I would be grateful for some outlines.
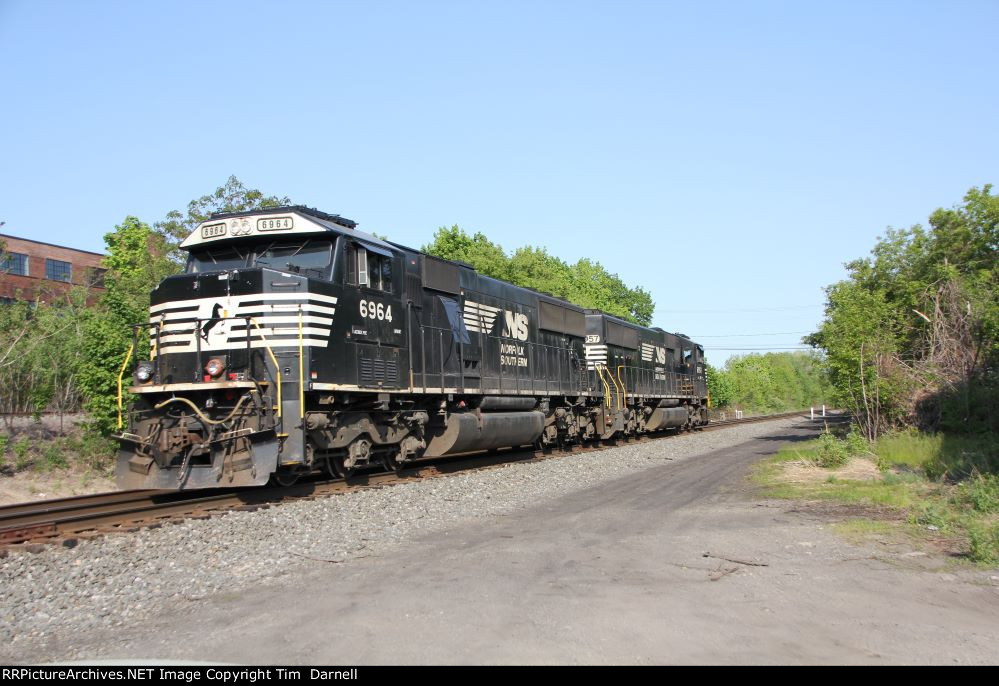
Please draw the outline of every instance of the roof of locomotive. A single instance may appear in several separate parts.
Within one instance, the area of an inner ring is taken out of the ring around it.
[[[330,234],[347,235],[390,251],[394,247],[375,236],[356,230],[357,223],[344,217],[299,205],[255,209],[243,212],[212,214],[209,219],[199,224],[196,228],[180,245],[182,249],[191,250],[205,245],[257,238],[273,239],[282,235],[305,235]],[[256,218],[256,222],[249,219]]]
[[[586,314],[589,316],[600,316],[613,321],[624,326],[645,331],[654,331],[658,333],[677,337],[691,343],[699,348],[703,347],[694,341],[688,336],[679,332],[668,332],[659,327],[646,327],[636,323],[608,313],[598,309],[586,308]]]

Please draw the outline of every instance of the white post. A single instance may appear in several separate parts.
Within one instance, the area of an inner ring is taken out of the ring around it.
[[[810,407],[810,420],[814,421],[815,418],[814,407]]]
[[[822,408],[822,417],[825,417],[826,415],[826,407],[823,403]]]

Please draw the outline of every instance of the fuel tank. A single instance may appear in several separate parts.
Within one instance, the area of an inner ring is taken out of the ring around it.
[[[477,412],[453,413],[448,416],[446,426],[436,434],[429,437],[424,457],[431,457],[511,446],[517,446],[531,444],[541,436],[544,428],[544,414],[539,411],[522,411],[518,412]]]

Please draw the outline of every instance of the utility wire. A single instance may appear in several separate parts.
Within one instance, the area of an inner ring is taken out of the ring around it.
[[[741,334],[717,335],[692,335],[691,339],[704,338],[718,338],[741,337],[752,337],[778,335],[790,335],[812,333],[809,331],[792,331],[788,332],[759,333]]]
[[[810,309],[824,307],[824,303],[810,305],[788,306],[762,308],[746,308],[724,309],[699,309],[687,310],[665,309],[661,310],[657,308],[657,313],[667,312],[670,313],[689,313],[693,314],[702,313],[729,313],[752,312],[781,311],[789,310]]]

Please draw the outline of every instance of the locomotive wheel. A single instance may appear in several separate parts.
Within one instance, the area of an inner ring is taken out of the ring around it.
[[[299,472],[291,470],[284,470],[279,468],[279,469],[272,473],[270,479],[273,485],[281,487],[289,487],[295,484],[298,480],[300,476]]]
[[[330,455],[326,457],[325,466],[325,470],[331,478],[342,478],[346,479],[351,477],[355,471],[353,468],[347,468],[344,463],[344,455]]]
[[[382,465],[386,470],[386,471],[399,473],[404,468],[405,462],[396,460],[399,451],[390,451],[383,453],[380,461]]]

